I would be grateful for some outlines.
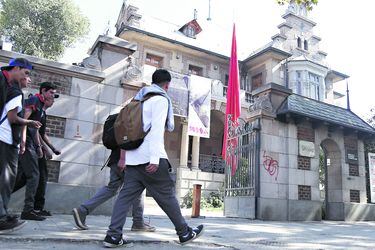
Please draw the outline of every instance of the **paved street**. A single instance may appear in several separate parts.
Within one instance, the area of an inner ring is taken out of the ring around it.
[[[136,233],[129,230],[131,219],[127,221],[124,234],[133,244],[132,249],[192,249],[196,250],[201,249],[375,249],[375,222],[357,222],[353,223],[345,222],[275,222],[253,221],[244,219],[226,218],[220,216],[192,219],[187,216],[187,221],[191,225],[205,224],[206,228],[205,234],[201,238],[187,246],[181,246],[176,243],[177,238],[172,225],[166,216],[160,215],[150,215],[151,224],[157,226],[157,231],[153,233]],[[15,233],[7,235],[0,235],[0,249],[11,249],[15,250],[28,249],[102,249],[102,243],[110,218],[105,216],[91,216],[86,220],[91,230],[81,231],[75,229],[72,216],[66,215],[55,215],[43,222],[30,222],[21,230]]]

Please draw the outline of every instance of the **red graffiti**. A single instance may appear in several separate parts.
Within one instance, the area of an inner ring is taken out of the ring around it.
[[[278,161],[274,160],[271,156],[267,156],[265,150],[263,156],[264,162],[263,160],[263,165],[265,169],[271,176],[275,176],[275,180],[277,180],[279,169]]]

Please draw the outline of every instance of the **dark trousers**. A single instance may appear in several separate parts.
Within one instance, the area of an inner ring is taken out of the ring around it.
[[[42,210],[44,209],[45,201],[45,196],[48,177],[47,161],[44,157],[39,159],[38,158],[39,174],[39,181],[36,193],[34,199],[34,209],[37,210]],[[13,191],[14,192],[18,191],[20,189],[26,185],[26,177],[22,170],[18,171],[15,185]]]
[[[12,145],[7,144],[1,141],[0,142],[0,219],[3,218],[7,215],[7,211],[8,205],[15,181],[16,180],[18,160],[18,149]]]
[[[99,189],[94,196],[79,206],[80,210],[87,215],[94,211],[97,207],[116,195],[121,188],[124,182],[124,171],[120,172],[117,166],[117,163],[110,165],[110,180],[107,186],[105,186]],[[144,221],[143,218],[144,206],[142,194],[134,200],[132,208],[133,225],[138,226],[143,226]]]
[[[20,164],[19,169],[20,175],[24,174],[26,178],[25,201],[23,212],[31,212],[34,208],[35,197],[39,182],[39,173],[38,158],[36,152],[33,148],[30,147],[25,150],[24,154],[20,156]]]
[[[154,173],[150,174],[146,172],[145,167],[149,164],[143,164],[135,166],[128,166],[125,172],[124,183],[113,208],[110,225],[106,235],[118,238],[122,237],[122,233],[128,211],[134,200],[141,195],[145,188],[151,195],[167,215],[174,225],[178,235],[182,235],[186,233],[188,229],[188,227],[182,215],[175,193],[175,184],[169,172],[170,165],[168,159],[160,159],[158,170]]]

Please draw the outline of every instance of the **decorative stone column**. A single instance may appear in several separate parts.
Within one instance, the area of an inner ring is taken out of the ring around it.
[[[198,169],[199,163],[199,151],[200,141],[200,137],[195,136],[193,137],[192,154],[192,167],[197,167]]]
[[[180,166],[187,166],[188,160],[189,139],[188,133],[188,126],[187,124],[183,124],[182,129],[181,143],[180,158]]]

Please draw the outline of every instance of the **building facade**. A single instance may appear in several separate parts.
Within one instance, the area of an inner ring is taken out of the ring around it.
[[[282,17],[285,21],[278,26],[279,32],[264,46],[239,60],[242,111],[240,121],[244,128],[237,136],[242,150],[233,151],[238,160],[236,176],[224,173],[225,165],[221,158],[229,64],[229,36],[219,30],[209,21],[194,19],[182,24],[175,24],[145,15],[140,15],[137,6],[123,4],[116,25],[116,37],[100,36],[89,51],[89,56],[78,66],[65,65],[27,56],[36,66],[33,77],[34,83],[49,80],[57,83],[61,97],[50,111],[49,124],[51,128],[49,132],[56,144],[62,148],[63,154],[50,162],[51,179],[57,183],[48,185],[47,204],[53,211],[66,212],[91,195],[97,187],[107,183],[109,171],[101,168],[109,154],[101,143],[101,133],[105,119],[108,115],[119,111],[122,104],[130,98],[142,87],[150,84],[150,74],[157,68],[166,68],[177,79],[198,77],[203,82],[210,82],[211,88],[209,138],[190,135],[188,108],[183,103],[188,103],[190,87],[174,88],[172,95],[175,114],[175,130],[165,136],[166,149],[176,175],[176,190],[179,198],[184,197],[195,184],[202,184],[203,196],[213,192],[225,192],[225,216],[279,220],[312,220],[331,219],[348,220],[375,219],[374,208],[367,204],[363,138],[374,135],[374,129],[349,110],[333,105],[343,100],[345,95],[334,90],[334,84],[349,77],[329,67],[325,60],[327,54],[319,49],[321,38],[314,34],[313,29],[316,23],[309,19],[305,7],[292,2]],[[21,55],[0,50],[0,59],[3,64],[10,58]],[[111,202],[108,202],[98,213],[111,213]],[[28,91],[35,92],[38,86],[32,86]],[[65,198],[64,204],[59,203],[62,194]]]

